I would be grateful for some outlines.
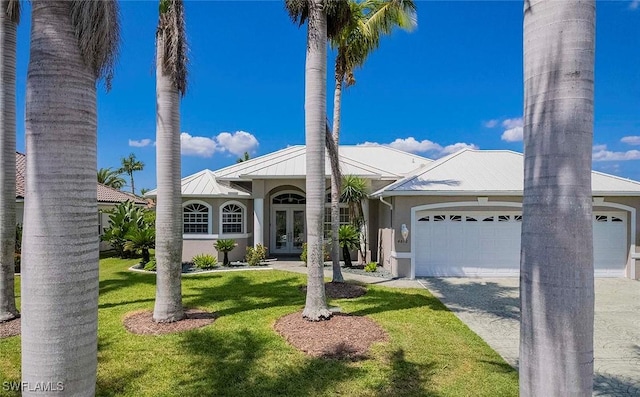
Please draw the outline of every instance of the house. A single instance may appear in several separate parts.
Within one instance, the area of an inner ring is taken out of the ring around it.
[[[140,206],[147,206],[148,202],[140,197],[124,192],[118,190],[102,184],[98,183],[97,188],[97,200],[99,215],[99,233],[101,236],[108,225],[109,219],[108,214],[104,212],[112,209],[115,205],[129,200]],[[25,183],[26,167],[26,155],[16,151],[16,224],[23,224],[24,214]],[[111,248],[108,243],[100,241],[100,250],[107,250]]]
[[[447,276],[517,276],[519,272],[520,234],[523,182],[523,157],[520,153],[502,150],[479,150],[465,149],[435,161],[385,146],[340,146],[342,173],[361,176],[366,181],[371,195],[363,204],[366,219],[365,240],[370,256],[398,277]],[[189,260],[198,253],[216,253],[213,244],[219,238],[234,238],[239,246],[229,254],[232,261],[243,258],[247,246],[261,244],[268,247],[270,255],[298,256],[305,240],[305,193],[306,155],[304,146],[292,146],[287,148],[215,171],[205,170],[182,179],[183,213],[183,260]],[[593,172],[595,272],[597,276],[638,278],[640,269],[636,264],[637,225],[636,211],[640,205],[640,183],[599,172]],[[329,201],[330,164],[326,161],[327,195],[324,230],[330,230]],[[348,223],[348,207],[341,204],[341,223]],[[156,191],[150,191],[146,196],[155,197]]]

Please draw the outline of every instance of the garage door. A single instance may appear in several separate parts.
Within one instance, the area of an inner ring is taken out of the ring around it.
[[[522,217],[520,212],[511,211],[489,212],[430,212],[417,213],[416,238],[416,276],[480,276],[491,277],[518,276],[520,256],[520,237]],[[594,218],[594,261],[597,276],[623,277],[627,254],[627,232],[626,217],[624,213],[595,213]]]

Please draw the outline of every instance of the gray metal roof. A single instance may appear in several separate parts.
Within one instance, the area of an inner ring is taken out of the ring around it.
[[[464,149],[455,153],[440,159],[416,171],[404,178],[374,193],[373,196],[418,195],[442,195],[459,194],[482,195],[523,195],[524,158],[521,153],[505,150],[484,150]],[[640,182],[594,171],[592,175],[592,189],[593,195],[640,195]]]
[[[183,197],[227,197],[231,196],[244,197],[249,197],[250,193],[242,189],[232,187],[217,181],[215,173],[210,170],[206,169],[204,170],[181,179],[181,193]],[[157,188],[144,194],[147,197],[157,197]]]

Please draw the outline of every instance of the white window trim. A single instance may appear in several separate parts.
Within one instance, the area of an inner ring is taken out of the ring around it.
[[[231,201],[227,201],[220,205],[219,210],[219,235],[228,238],[237,238],[231,236],[246,235],[247,233],[247,229],[246,225],[247,219],[247,207],[242,203],[238,201],[234,200],[229,200]],[[223,233],[223,216],[222,218],[223,209],[230,204],[235,204],[242,208],[242,233]]]
[[[199,204],[204,206],[208,208],[208,229],[209,233],[205,234],[192,233],[184,234],[184,225],[182,226],[183,234],[183,239],[189,239],[198,238],[198,236],[205,236],[210,235],[213,231],[213,223],[212,219],[213,215],[213,210],[212,206],[208,203],[200,200],[189,200],[182,203],[182,211],[181,218],[184,223],[184,208],[191,204]]]

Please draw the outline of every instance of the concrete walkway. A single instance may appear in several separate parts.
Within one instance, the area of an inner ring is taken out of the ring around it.
[[[594,367],[596,375],[594,381],[594,396],[640,396],[640,282],[626,279],[610,279],[598,278],[595,283],[596,294],[595,307]],[[481,337],[509,363],[517,368],[519,343],[519,278],[490,279],[464,278],[429,278],[418,281],[437,297],[466,324]]]

